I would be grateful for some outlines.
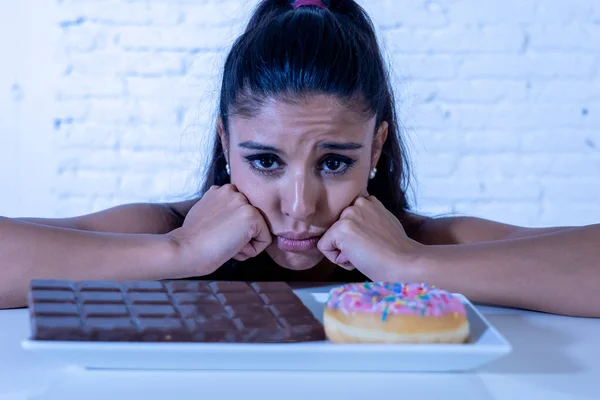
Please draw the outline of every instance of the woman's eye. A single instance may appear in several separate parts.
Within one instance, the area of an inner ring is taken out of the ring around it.
[[[263,156],[253,160],[254,166],[260,169],[268,170],[277,169],[279,166],[277,160],[276,160],[272,157],[267,156]]]
[[[353,166],[355,160],[348,157],[343,156],[339,155],[330,155],[325,158],[321,163],[319,168],[322,172],[326,174],[337,175],[342,175],[348,172]]]
[[[346,162],[342,161],[344,160],[330,158],[330,159],[325,160],[323,164],[325,170],[330,172],[334,172],[338,171],[346,166]]]

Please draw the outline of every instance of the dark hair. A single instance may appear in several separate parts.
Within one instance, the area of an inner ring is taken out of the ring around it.
[[[378,174],[368,184],[369,194],[374,195],[398,218],[402,219],[409,207],[406,196],[409,179],[407,153],[400,136],[392,87],[372,22],[362,7],[352,0],[339,0],[323,1],[327,8],[308,6],[293,8],[294,0],[264,0],[259,3],[244,32],[234,43],[225,63],[222,80],[219,110],[225,132],[229,129],[229,118],[234,115],[253,116],[268,99],[276,99],[290,102],[313,93],[332,95],[371,117],[376,117],[376,129],[384,120],[389,123],[389,131],[377,166]],[[223,185],[229,183],[222,145],[217,134],[207,176],[201,193],[205,193],[212,185]]]

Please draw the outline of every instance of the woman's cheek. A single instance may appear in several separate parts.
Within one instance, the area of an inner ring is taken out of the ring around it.
[[[237,185],[239,191],[246,196],[250,204],[259,210],[263,215],[271,231],[273,231],[273,223],[279,219],[277,219],[276,210],[277,194],[273,192],[270,188],[249,181],[243,184]]]
[[[346,208],[350,206],[363,190],[362,187],[355,184],[349,184],[342,188],[334,188],[328,189],[327,197],[328,201],[328,207],[332,214],[339,218],[339,216]]]

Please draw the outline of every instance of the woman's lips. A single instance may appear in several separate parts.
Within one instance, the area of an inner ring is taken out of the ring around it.
[[[317,236],[305,239],[293,239],[280,236],[276,236],[277,245],[280,250],[294,252],[304,252],[316,249],[319,241],[320,237]]]

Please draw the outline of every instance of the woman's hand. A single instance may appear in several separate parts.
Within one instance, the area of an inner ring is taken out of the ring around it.
[[[182,227],[173,231],[169,235],[178,247],[179,257],[179,265],[187,276],[195,276],[207,275],[215,271],[224,263],[233,258],[242,261],[256,256],[269,246],[272,240],[272,236],[266,222],[262,215],[234,185],[227,184],[221,187],[213,186],[204,195],[191,209],[187,215]]]
[[[357,269],[372,280],[384,281],[407,280],[411,279],[411,272],[416,267],[416,263],[423,246],[417,242],[409,239],[402,225],[394,215],[387,210],[379,200],[372,196],[361,196],[342,212],[340,218],[325,234],[318,243],[318,248],[330,261],[346,269]]]

